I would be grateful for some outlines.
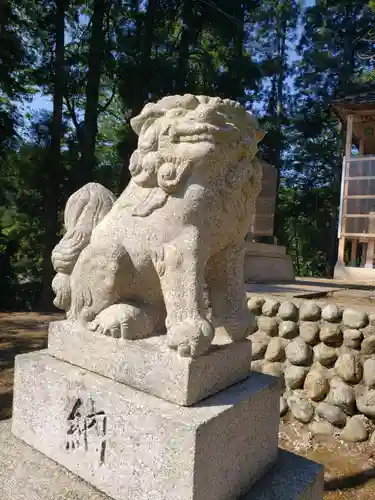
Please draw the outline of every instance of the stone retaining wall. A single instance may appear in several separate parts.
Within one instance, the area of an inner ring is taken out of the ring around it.
[[[312,434],[337,434],[346,441],[366,441],[373,431],[371,441],[375,444],[375,364],[375,313],[369,313],[349,308],[343,309],[333,304],[322,305],[310,300],[286,300],[279,297],[252,295],[248,301],[248,307],[257,317],[258,330],[251,335],[253,350],[252,370],[280,377],[284,383],[280,403],[280,415],[289,414],[303,423],[309,423]]]

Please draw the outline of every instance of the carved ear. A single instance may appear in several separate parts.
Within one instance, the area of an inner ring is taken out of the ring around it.
[[[150,152],[140,160],[138,150],[136,150],[131,157],[129,169],[133,179],[136,184],[142,187],[151,188],[157,186],[157,171],[159,167],[163,165],[164,161],[162,157],[159,152],[155,151]]]
[[[229,169],[226,178],[226,183],[229,188],[236,190],[242,187],[249,179],[249,175],[252,168],[252,164],[247,158],[243,158],[238,164]]]
[[[170,163],[164,163],[159,169],[157,175],[158,184],[165,192],[170,193],[180,186],[186,176],[190,170],[190,162],[182,160],[178,164]]]
[[[155,210],[162,207],[166,202],[168,198],[168,194],[159,187],[154,187],[156,188],[151,189],[147,197],[132,210],[132,215],[136,217],[145,217],[151,214]]]

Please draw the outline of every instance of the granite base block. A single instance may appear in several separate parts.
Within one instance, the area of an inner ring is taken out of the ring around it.
[[[107,378],[58,360],[43,352],[16,356],[12,433],[16,436],[43,453],[116,500],[219,500],[233,500],[245,493],[273,466],[277,458],[279,414],[279,385],[277,379],[254,372],[245,380],[191,407],[179,406],[125,386]]]
[[[280,450],[276,464],[241,500],[322,500],[324,489],[324,471],[323,466],[314,462],[284,450]]]
[[[55,462],[44,455],[13,436],[10,429],[11,421],[0,422],[0,500],[108,500],[108,497]],[[313,462],[284,451],[280,450],[276,464],[252,489],[248,494],[244,496],[243,500],[323,500],[323,468]],[[123,500],[133,500],[129,497]]]
[[[282,282],[294,281],[295,277],[292,260],[290,256],[286,254],[286,248],[282,246],[276,245],[253,242],[246,242],[246,251],[244,261],[244,275],[245,283],[254,282],[260,283],[273,282],[273,283]]]
[[[166,337],[162,336],[139,340],[130,341],[112,338],[88,331],[68,321],[60,321],[50,323],[48,341],[48,352],[56,358],[86,369],[166,400],[182,405],[189,406],[201,400],[247,378],[251,369],[251,340],[246,340],[235,343],[216,338],[209,353],[196,359],[180,357],[168,348]]]
[[[11,432],[11,420],[0,422],[0,500],[109,500],[107,495],[98,491],[92,486],[46,456],[15,437]]]

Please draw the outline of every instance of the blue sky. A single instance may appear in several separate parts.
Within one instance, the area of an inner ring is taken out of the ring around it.
[[[45,109],[52,112],[52,101],[51,96],[44,96],[40,94],[36,94],[33,99],[31,103],[26,103],[22,108],[23,112],[35,111],[41,109]],[[304,8],[315,5],[315,0],[302,0]],[[289,52],[289,56],[292,61],[297,59],[296,51],[292,49]],[[301,33],[301,27],[298,31],[298,38]]]

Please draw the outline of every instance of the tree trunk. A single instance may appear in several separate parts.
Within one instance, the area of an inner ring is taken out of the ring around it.
[[[338,88],[344,89],[351,82],[355,69],[355,53],[352,38],[346,29],[343,34],[344,38],[344,55],[343,60],[344,62],[342,71],[340,73]],[[335,210],[332,215],[332,220],[329,233],[330,243],[328,247],[326,269],[326,276],[330,278],[334,276],[334,269],[337,261],[338,243],[338,239],[337,235],[339,220],[339,214],[338,210]],[[339,162],[334,172],[334,182],[332,188],[334,199],[336,198],[336,203],[332,203],[334,207],[339,206],[340,201],[341,185],[342,165],[340,160],[342,160],[344,153],[344,147],[343,134],[341,133],[337,142],[337,155],[339,159]],[[351,14],[347,11],[347,24],[351,25]]]
[[[228,89],[228,93],[225,97],[235,100],[241,100],[243,96],[244,86],[244,74],[242,69],[243,65],[244,44],[245,36],[245,10],[241,4],[239,4],[235,12],[235,17],[239,25],[235,24],[236,31],[233,40],[233,55],[228,64],[228,72],[230,76],[230,86]]]
[[[188,82],[190,45],[195,36],[194,23],[194,14],[193,10],[194,0],[184,0],[182,10],[182,22],[183,26],[179,48],[179,52],[177,66],[175,87],[177,93],[183,94],[187,90]]]
[[[286,38],[287,20],[283,19],[278,30],[278,60],[279,64],[278,73],[275,79],[276,101],[275,117],[277,138],[274,150],[274,161],[273,165],[276,167],[277,173],[276,195],[275,204],[274,229],[274,235],[277,237],[280,230],[279,217],[278,213],[280,176],[282,160],[281,158],[283,146],[283,133],[282,129],[284,114],[284,97],[283,93],[284,89],[285,79],[286,49]]]
[[[84,124],[82,136],[80,179],[82,185],[83,184],[90,181],[95,164],[95,150],[97,130],[99,95],[101,73],[104,55],[105,34],[104,29],[104,20],[107,3],[107,0],[94,0],[94,6],[93,15],[91,20],[92,24],[89,48],[87,81],[85,97],[85,107]]]
[[[58,217],[60,190],[60,183],[62,176],[61,142],[63,131],[62,115],[63,107],[63,100],[65,88],[64,53],[65,13],[66,5],[66,0],[56,0],[55,27],[54,81],[53,102],[53,114],[51,128],[51,141],[49,154],[51,169],[51,175],[48,188],[45,194],[44,204],[45,210],[45,231],[43,257],[43,287],[39,303],[40,308],[44,310],[49,310],[53,309],[52,301],[53,299],[51,284],[54,272],[51,260],[51,254],[56,242],[58,230]]]
[[[160,0],[149,0],[147,6],[144,19],[142,46],[138,70],[138,79],[139,83],[138,94],[133,102],[131,116],[134,117],[141,111],[148,98],[150,91],[149,83],[152,76],[151,73],[150,61],[154,37],[154,23],[156,12],[160,4]],[[124,190],[130,179],[130,174],[128,168],[131,155],[137,146],[137,137],[133,133],[133,138],[129,142],[125,155],[119,181],[119,194]]]
[[[154,24],[156,12],[161,0],[148,0],[147,9],[145,13],[141,54],[139,68],[139,73],[140,85],[138,98],[133,109],[134,115],[139,113],[148,99],[150,87],[149,84],[151,78],[150,61],[154,36]]]

